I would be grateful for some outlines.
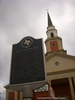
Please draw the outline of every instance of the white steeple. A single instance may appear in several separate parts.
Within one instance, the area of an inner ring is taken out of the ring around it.
[[[57,36],[57,29],[56,31],[55,27],[52,22],[48,12],[47,11],[48,21],[48,25],[46,33],[47,33],[47,38],[52,37],[50,38]]]
[[[48,21],[48,25],[46,33],[47,34],[47,38],[45,42],[47,51],[47,54],[56,52],[65,53],[66,52],[63,48],[62,42],[62,38],[57,35],[57,29],[56,31],[55,27],[52,22],[48,12],[47,11]]]

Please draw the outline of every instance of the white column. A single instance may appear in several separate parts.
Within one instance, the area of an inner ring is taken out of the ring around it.
[[[73,76],[74,86],[75,88],[75,76]]]
[[[14,91],[14,100],[17,100],[17,91]]]
[[[55,97],[55,94],[51,84],[51,80],[48,80],[48,82],[50,86],[50,95],[51,97]],[[53,100],[55,100],[54,98]]]
[[[72,79],[71,77],[68,78],[69,82],[70,88],[72,99],[73,100],[75,100],[74,90],[73,86]]]
[[[51,80],[48,80],[48,83],[51,87]]]
[[[22,100],[22,92],[20,92],[20,100]]]
[[[75,76],[73,76],[74,88],[75,90]],[[75,92],[74,93],[75,95]]]

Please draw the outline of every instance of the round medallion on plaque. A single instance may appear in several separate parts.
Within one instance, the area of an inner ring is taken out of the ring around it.
[[[25,48],[27,48],[31,46],[33,42],[32,38],[28,37],[26,38],[24,38],[21,43],[21,46]]]

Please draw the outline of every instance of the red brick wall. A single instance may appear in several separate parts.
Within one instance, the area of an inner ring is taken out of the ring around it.
[[[51,51],[55,51],[58,50],[58,46],[57,41],[51,41],[50,43]],[[54,44],[56,45],[53,45]]]
[[[64,95],[69,96],[69,100],[72,100],[71,95],[70,88],[68,83],[62,83],[64,84],[60,84],[52,85],[52,89],[53,88],[55,93],[55,97],[59,97],[60,95]]]
[[[9,92],[8,100],[14,100],[14,92]]]
[[[20,92],[18,90],[17,95],[17,100],[20,100]]]
[[[50,97],[50,86],[48,86],[48,91],[37,92],[33,92],[33,100],[52,100],[50,99],[37,99],[40,97]]]

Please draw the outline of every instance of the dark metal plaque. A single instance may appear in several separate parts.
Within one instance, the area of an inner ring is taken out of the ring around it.
[[[31,37],[27,37],[23,38],[18,44],[13,45],[12,58],[11,68],[10,79],[10,84],[15,84],[28,83],[32,82],[43,81],[45,80],[45,76],[44,63],[43,49],[42,44],[42,39],[35,39]]]

